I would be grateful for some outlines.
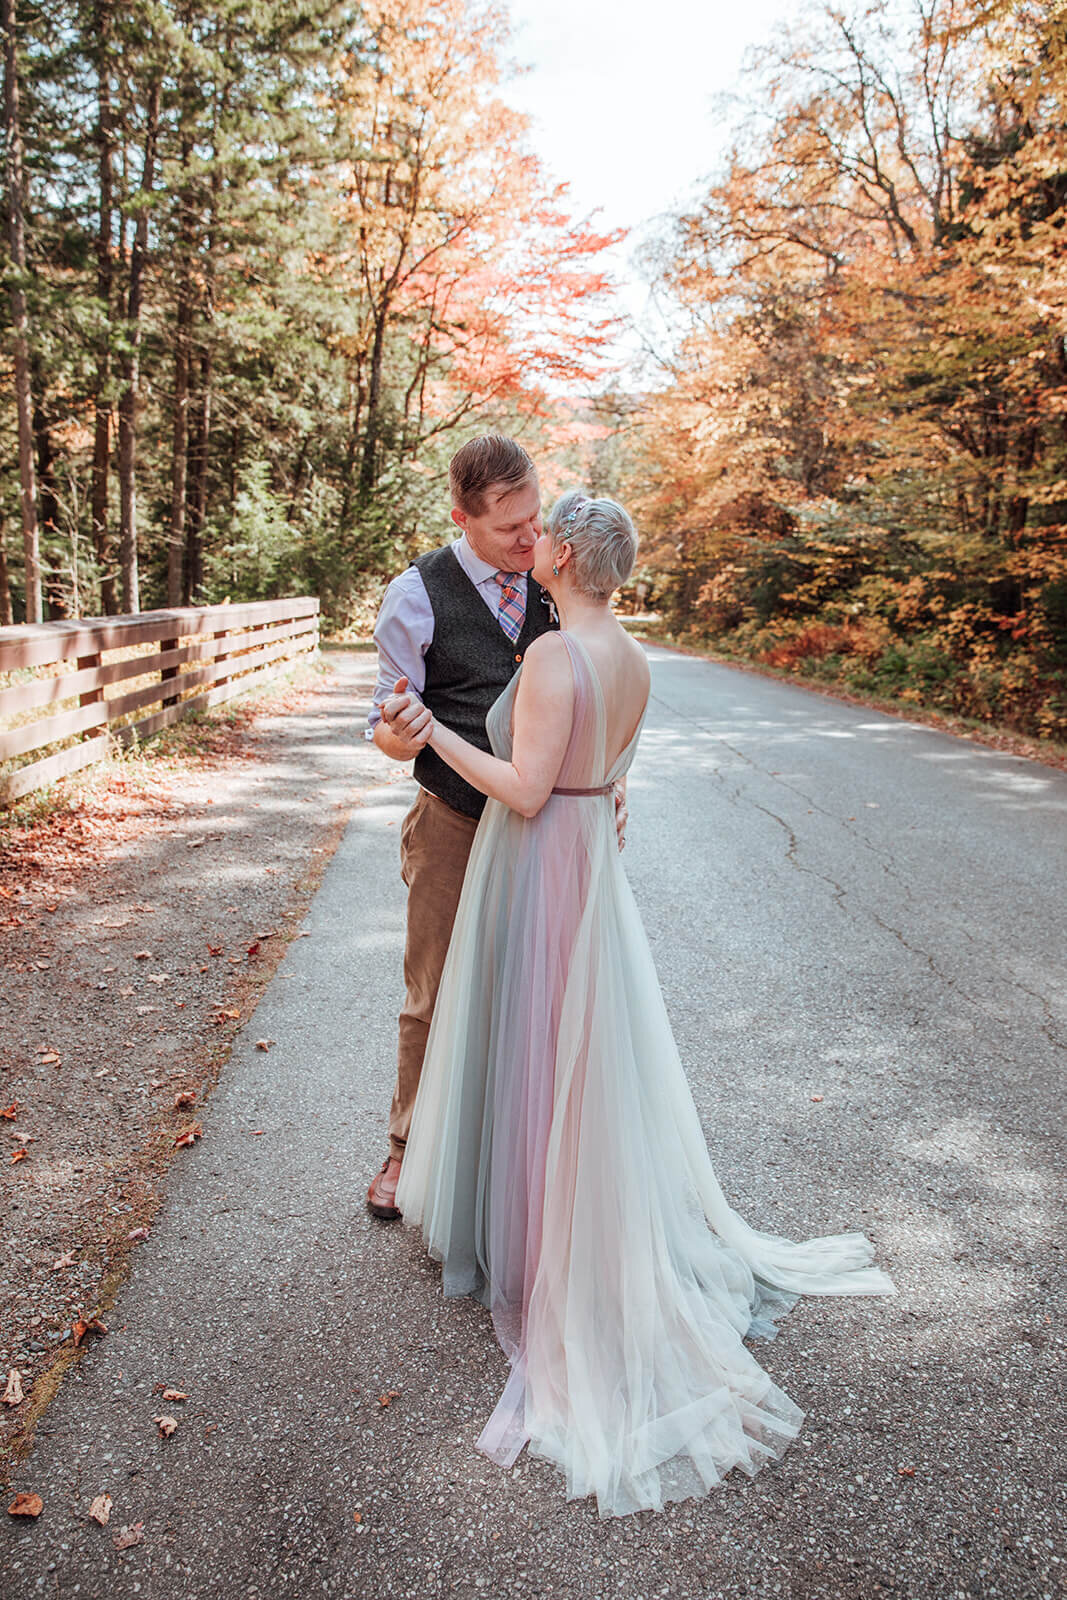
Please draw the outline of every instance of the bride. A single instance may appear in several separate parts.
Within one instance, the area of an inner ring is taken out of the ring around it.
[[[487,1303],[511,1367],[510,1379],[478,1443],[499,1464],[510,1465],[524,1445],[563,1469],[569,1497],[595,1494],[601,1515],[619,1515],[706,1492],[735,1465],[751,1475],[795,1438],[804,1416],[741,1342],[750,1333],[773,1338],[775,1320],[802,1294],[893,1294],[862,1233],[837,1234],[800,1243],[752,1229],[730,1208],[716,1178],[666,1014],[646,937],[616,847],[612,790],[633,759],[649,696],[648,661],[609,609],[612,595],[632,570],[638,540],[629,517],[615,502],[569,492],[555,505],[536,547],[533,574],[558,607],[561,629],[538,638],[486,720],[493,755],[475,748],[423,712],[418,737],[489,798],[474,843],[436,1006],[397,1193],[397,1205],[442,1265],[445,1294],[474,1294]]]

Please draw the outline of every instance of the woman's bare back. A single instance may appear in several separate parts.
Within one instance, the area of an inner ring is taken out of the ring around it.
[[[631,638],[613,615],[609,614],[593,623],[584,623],[570,631],[588,653],[599,681],[604,701],[606,719],[605,738],[606,770],[610,771],[635,734],[647,703],[650,685],[650,671],[646,657],[640,645]]]

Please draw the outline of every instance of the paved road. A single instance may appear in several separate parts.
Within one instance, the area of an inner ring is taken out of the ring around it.
[[[45,1515],[0,1532],[4,1597],[334,1596],[679,1596],[694,1600],[876,1596],[1024,1600],[1067,1592],[1067,1559],[1055,1544],[1053,1496],[1062,1480],[1062,1266],[1055,1239],[1064,1173],[1056,1118],[1067,1025],[1062,904],[1067,775],[752,675],[654,650],[652,711],[632,778],[631,873],[717,1167],[731,1199],[755,1225],[795,1234],[862,1226],[901,1288],[897,1300],[803,1300],[759,1355],[809,1415],[801,1437],[779,1466],[662,1513],[602,1523],[590,1503],[566,1503],[553,1470],[525,1459],[508,1475],[475,1454],[473,1442],[503,1380],[504,1366],[480,1307],[441,1299],[436,1272],[404,1229],[371,1223],[361,1193],[382,1150],[403,931],[396,835],[411,789],[350,736],[368,787],[305,924],[242,1038],[203,1118],[207,1137],[175,1169],[166,1201],[102,1338],[67,1379],[14,1486],[43,1493]],[[91,1498],[107,1491],[115,1502],[108,1530],[85,1520]],[[174,1436],[161,1439],[151,1418],[165,1409],[180,1419]],[[112,1535],[143,1523],[141,1542],[119,1554]],[[156,1384],[187,1390],[188,1401],[163,1407]]]

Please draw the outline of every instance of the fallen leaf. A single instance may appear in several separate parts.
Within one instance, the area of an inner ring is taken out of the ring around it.
[[[8,1513],[13,1516],[39,1517],[43,1509],[43,1500],[37,1493],[18,1493],[8,1507]]]
[[[152,1420],[157,1424],[160,1434],[165,1437],[168,1437],[174,1433],[178,1427],[178,1423],[177,1419],[166,1415],[156,1415]]]
[[[95,1332],[101,1334],[106,1333],[107,1327],[96,1316],[87,1321],[80,1318],[72,1325],[71,1333],[75,1347],[79,1346],[88,1332]]]
[[[65,1254],[55,1261],[51,1269],[52,1271],[56,1271],[71,1267],[76,1264],[76,1257],[75,1252],[71,1251]]]
[[[128,1233],[127,1238],[131,1241],[142,1241],[148,1238],[150,1230],[144,1226],[139,1226]]]
[[[276,1041],[272,1039],[262,1039],[256,1041],[256,1049],[267,1052]]]
[[[10,1120],[14,1120],[17,1114],[18,1102],[13,1102],[8,1108],[0,1108],[0,1118],[4,1118]]]
[[[209,944],[207,946],[208,952],[211,956],[216,957],[220,956],[223,952],[224,946],[220,945],[216,946]]]
[[[159,973],[157,974],[146,974],[147,981],[157,984],[162,984],[170,980],[170,974],[166,973]]]
[[[22,1389],[19,1370],[15,1368],[11,1368],[8,1373],[7,1384],[1,1399],[5,1403],[9,1405],[17,1405],[21,1403],[24,1397]]]
[[[146,950],[135,953],[134,960],[151,960],[151,952]]]
[[[260,943],[258,939],[247,947],[247,952],[248,956],[252,957],[258,954],[260,950]]]
[[[60,1064],[61,1058],[58,1052],[52,1050],[44,1052],[39,1052],[39,1059],[42,1064]]]
[[[94,1498],[89,1509],[89,1517],[96,1521],[102,1526],[106,1526],[109,1520],[113,1502],[111,1496],[105,1493]]]
[[[143,1522],[138,1522],[132,1525],[124,1527],[121,1532],[113,1537],[113,1545],[118,1550],[129,1548],[140,1543],[144,1536],[144,1527]]]
[[[810,1099],[814,1102],[820,1102],[825,1098],[821,1095],[812,1095]]]
[[[362,1513],[359,1511],[353,1511],[353,1519],[357,1524],[362,1522]]]
[[[251,1130],[251,1136],[261,1136],[266,1132],[262,1128],[257,1130]]]
[[[196,1103],[197,1095],[196,1091],[191,1089],[187,1089],[178,1092],[175,1096],[174,1101],[174,1108],[179,1109],[190,1108]]]
[[[400,1397],[400,1391],[390,1390],[379,1396],[379,1405],[383,1408],[388,1407],[393,1399]]]
[[[219,1008],[216,1014],[216,1019],[219,1023],[225,1019],[239,1019],[240,1013],[239,1009],[227,1008]]]
[[[904,1466],[898,1466],[898,1474],[907,1477],[915,1477],[915,1467]]]
[[[13,1164],[22,1160],[28,1156],[28,1152],[24,1147],[16,1150],[11,1154],[10,1163]]]
[[[202,1126],[197,1122],[182,1130],[175,1138],[174,1144],[176,1148],[180,1147],[191,1146],[196,1139],[203,1136]]]
[[[188,1397],[187,1393],[174,1388],[163,1388],[162,1396],[165,1401],[172,1402],[184,1402]]]
[[[107,1067],[100,1067],[94,1072],[93,1077],[98,1079],[103,1077],[109,1075],[110,1071]]]

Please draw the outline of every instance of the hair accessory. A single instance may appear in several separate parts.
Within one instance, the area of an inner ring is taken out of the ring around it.
[[[577,501],[576,503],[563,519],[563,525],[568,526],[574,521],[580,509],[588,502],[584,498]]]

